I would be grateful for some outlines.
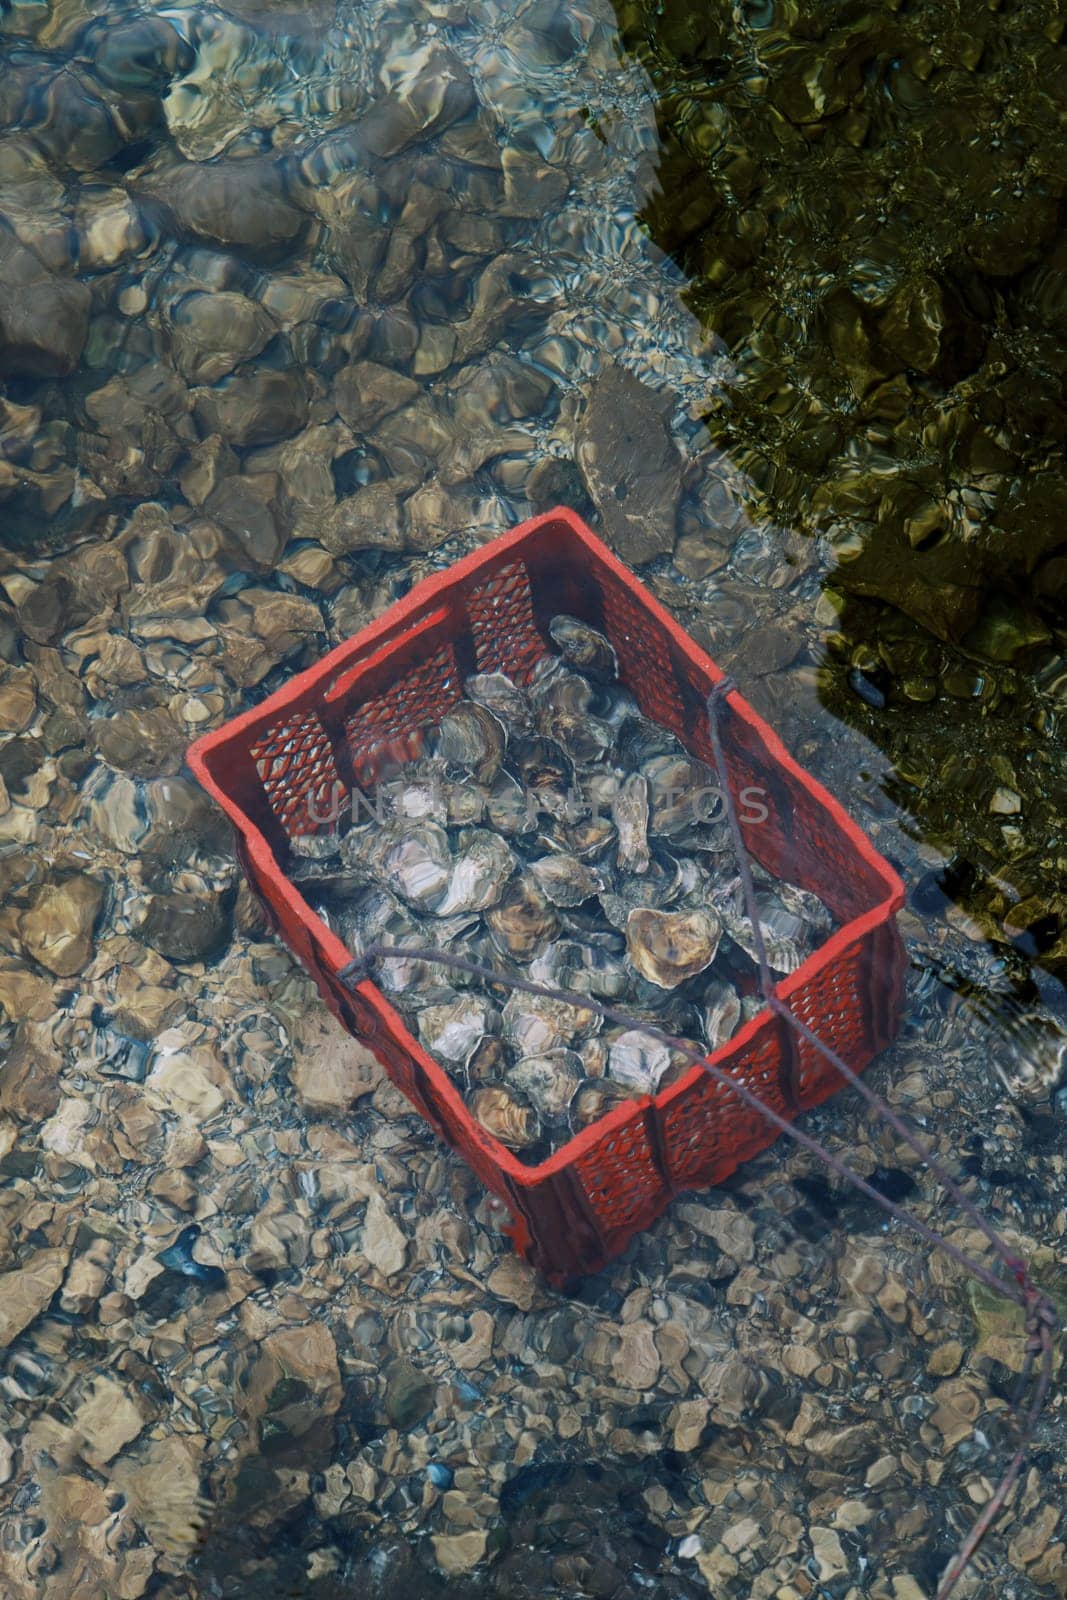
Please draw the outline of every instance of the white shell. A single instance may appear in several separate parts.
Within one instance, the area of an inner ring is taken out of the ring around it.
[[[715,958],[723,928],[718,918],[709,910],[661,912],[648,908],[630,910],[626,925],[627,951],[633,966],[646,980],[663,989],[672,989],[707,968]]]
[[[660,1081],[672,1064],[671,1052],[667,1046],[642,1031],[628,1030],[614,1040],[609,1048],[608,1072],[611,1079],[641,1093],[655,1093]]]

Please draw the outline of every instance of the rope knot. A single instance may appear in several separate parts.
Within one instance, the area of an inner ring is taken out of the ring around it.
[[[376,957],[371,954],[365,953],[354,958],[343,967],[338,970],[337,977],[344,986],[353,990],[360,983],[372,977],[372,971]]]

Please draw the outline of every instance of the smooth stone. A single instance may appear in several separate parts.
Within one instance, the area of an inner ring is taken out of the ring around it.
[[[404,543],[399,500],[388,484],[374,484],[338,502],[327,515],[319,536],[324,549],[335,556],[371,549],[401,550]]]
[[[164,1037],[144,1086],[145,1101],[155,1110],[172,1112],[181,1117],[190,1117],[203,1124],[222,1109],[227,1097],[223,1086],[229,1088],[222,1065],[210,1050],[199,1048],[169,1048],[162,1046]]]
[[[211,434],[192,447],[179,465],[178,480],[182,493],[191,505],[202,506],[223,480],[240,472],[238,458],[219,434]]]
[[[54,276],[31,249],[21,243],[0,220],[0,372],[49,377],[69,375],[78,365],[88,336],[90,293],[87,284]]]
[[[933,1376],[946,1377],[954,1375],[962,1363],[965,1352],[962,1344],[957,1340],[950,1340],[932,1350],[926,1364],[926,1371]]]
[[[263,156],[240,159],[227,159],[162,168],[146,185],[156,198],[172,210],[181,226],[211,242],[273,257],[294,242],[305,223],[305,216],[286,198],[283,174],[277,162]]]
[[[242,566],[259,574],[273,571],[286,545],[286,533],[276,513],[277,478],[273,474],[261,473],[252,475],[243,474],[226,477],[211,491],[204,502],[204,512],[227,533]]]
[[[40,1250],[29,1256],[23,1265],[0,1275],[0,1349],[6,1349],[36,1318],[47,1306],[61,1285],[70,1256],[70,1251],[66,1247]]]
[[[20,733],[32,722],[37,706],[36,680],[31,669],[27,667],[15,667],[8,670],[0,681],[0,733]]]
[[[386,1385],[384,1401],[385,1412],[393,1426],[402,1432],[407,1432],[423,1419],[433,1406],[437,1385],[432,1378],[414,1366],[408,1358],[402,1356],[393,1361],[385,1372]]]
[[[851,668],[847,675],[848,686],[856,696],[873,709],[885,709],[887,702],[887,697],[884,691],[875,680],[859,668]]]
[[[100,36],[93,59],[94,72],[105,85],[120,93],[141,93],[160,94],[174,76],[188,72],[195,62],[195,53],[169,22],[160,17],[141,16],[116,24],[110,21]]]
[[[305,1112],[329,1118],[345,1117],[360,1099],[374,1091],[381,1079],[381,1068],[366,1047],[348,1034],[325,1012],[313,1011],[302,1017],[292,1037],[292,1064],[289,1076],[298,1101]]]
[[[378,157],[395,156],[416,140],[443,129],[466,115],[477,102],[469,71],[457,55],[435,40],[420,48],[411,52],[405,60],[405,81],[402,88],[378,100],[356,127],[355,136],[360,149]]]
[[[484,1557],[488,1541],[488,1531],[484,1529],[471,1529],[461,1534],[451,1535],[439,1534],[432,1537],[435,1558],[439,1567],[450,1576],[459,1576],[473,1570]]]
[[[103,886],[87,876],[75,875],[59,883],[45,885],[36,893],[32,906],[19,917],[19,931],[24,947],[33,958],[57,976],[69,977],[80,971],[89,961],[93,948],[92,932],[103,902]]]
[[[141,777],[152,778],[176,774],[182,764],[187,737],[166,708],[159,707],[116,713],[91,725],[98,752],[111,766]]]
[[[524,1262],[513,1256],[507,1256],[495,1267],[487,1279],[487,1287],[493,1295],[525,1312],[532,1308],[538,1293],[538,1282],[531,1268]]]
[[[189,383],[211,385],[231,373],[240,362],[259,354],[275,332],[275,324],[261,306],[240,293],[219,291],[212,293],[194,293],[183,298],[171,312],[171,333],[175,364]]]
[[[181,1566],[186,1563],[197,1546],[205,1517],[205,1501],[202,1487],[204,1443],[200,1435],[172,1435],[138,1440],[129,1451],[119,1456],[110,1472],[115,1488],[123,1495],[147,1540],[158,1551],[165,1552]],[[147,1588],[152,1568],[137,1578]]]
[[[85,69],[80,71],[68,62],[61,67],[38,95],[34,132],[37,141],[57,167],[70,167],[76,172],[87,173],[105,165],[122,149],[125,139],[107,104],[95,91],[99,86]]]
[[[677,513],[682,484],[683,460],[671,437],[668,420],[672,407],[671,397],[652,390],[623,368],[608,364],[588,388],[586,407],[578,423],[576,456],[584,483],[600,514],[607,541],[623,559],[637,566],[674,549],[677,530]]]
[[[359,361],[341,369],[334,381],[334,398],[339,414],[352,429],[358,432],[370,431],[386,416],[413,401],[420,392],[420,385],[399,372],[373,361]]]
[[[405,548],[423,551],[432,550],[447,539],[467,530],[493,528],[493,521],[488,511],[488,504],[475,491],[447,489],[432,479],[411,495],[405,505],[407,521]]]
[[[54,567],[36,587],[27,595],[18,608],[19,625],[30,640],[43,644],[49,643],[65,631],[74,619],[76,602],[75,587],[70,575],[59,567]]]
[[[660,1375],[661,1359],[654,1341],[654,1329],[651,1323],[643,1320],[624,1324],[620,1331],[619,1343],[612,1357],[612,1369],[616,1382],[624,1387],[646,1392],[655,1385]]]
[[[122,968],[116,981],[116,997],[115,1020],[117,1026],[138,1041],[150,1041],[157,1037],[161,1030],[169,1026],[186,1008],[187,1003],[182,995],[161,985],[143,981],[132,968]]]
[[[679,1207],[679,1217],[697,1232],[712,1239],[723,1253],[740,1265],[753,1260],[755,1246],[755,1227],[752,1221],[738,1212],[724,1209],[714,1209],[694,1201]]]
[[[1022,810],[1022,801],[1017,792],[1005,786],[1000,786],[994,792],[989,803],[989,811],[996,815],[1014,816]]]
[[[562,504],[583,513],[589,510],[589,499],[576,464],[567,458],[546,457],[535,465],[530,472],[525,487],[526,496],[535,512],[540,513]]]
[[[148,241],[138,206],[126,195],[108,193],[88,196],[79,204],[77,212],[77,260],[79,273],[95,272],[114,267],[140,252]]]
[[[502,167],[505,185],[504,201],[500,211],[502,215],[520,218],[538,218],[549,214],[559,206],[567,194],[570,186],[568,174],[560,168],[550,166],[510,145],[502,153]]]
[[[139,1435],[145,1425],[145,1417],[123,1386],[108,1377],[98,1376],[94,1381],[90,1395],[74,1413],[74,1428],[84,1442],[82,1452],[89,1463],[99,1470]]]
[[[271,443],[291,436],[304,427],[308,417],[309,398],[306,381],[300,372],[291,368],[283,370],[261,367],[241,371],[214,388],[198,390],[193,409],[203,434],[220,434],[228,443],[241,447]]]
[[[428,324],[423,327],[412,363],[413,372],[418,376],[433,376],[446,370],[453,362],[456,345],[456,336],[452,328],[439,324]]]
[[[146,913],[138,931],[140,938],[167,959],[182,962],[208,961],[221,953],[232,937],[232,919],[228,905],[222,896],[201,896],[189,893],[178,892],[169,894],[157,894],[150,897]]]
[[[360,1248],[372,1266],[386,1277],[391,1277],[402,1271],[406,1263],[407,1239],[392,1217],[380,1195],[370,1195],[360,1238]]]
[[[341,1405],[342,1383],[333,1336],[323,1322],[313,1320],[296,1327],[281,1329],[266,1336],[252,1371],[246,1402],[247,1413],[259,1426],[260,1448],[275,1453],[293,1440],[301,1440],[323,1424],[328,1424]]]
[[[59,1078],[62,1063],[58,1054],[51,1054],[30,1039],[16,1036],[16,1040],[0,1067],[0,1109],[19,1119],[41,1124],[51,1117],[58,1107],[60,1099]],[[14,995],[0,977],[0,999],[10,1016],[18,1009]],[[48,990],[47,999],[51,1010],[51,994]]]

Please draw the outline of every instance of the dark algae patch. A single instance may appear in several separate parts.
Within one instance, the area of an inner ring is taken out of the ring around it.
[[[1062,24],[1042,5],[763,3],[734,8],[714,0],[696,21],[683,4],[616,6],[625,41],[647,66],[659,95],[660,189],[643,214],[651,233],[691,276],[690,305],[727,346],[737,374],[708,423],[780,519],[841,541],[842,583],[850,592],[889,601],[945,639],[976,638],[999,658],[1006,644],[987,603],[1008,585],[1040,612],[1062,597],[1066,480],[1060,462],[1067,423],[1059,346],[1067,323],[1061,217],[1067,170],[1063,139]]]
[[[1065,686],[1064,592],[1067,581],[1067,412],[1062,345],[1067,326],[1063,22],[1044,4],[861,4],[762,0],[735,8],[715,0],[708,6],[615,4],[624,42],[649,72],[658,97],[659,185],[642,212],[646,228],[688,275],[687,302],[725,347],[733,369],[706,421],[713,436],[750,479],[752,512],[823,539],[835,564],[819,607],[827,653],[818,680],[824,703],[887,750],[890,796],[931,846],[970,853],[985,875],[961,901],[987,938],[1010,947],[1035,924],[1043,960],[1063,963],[1062,805],[1066,784],[1056,736]]]

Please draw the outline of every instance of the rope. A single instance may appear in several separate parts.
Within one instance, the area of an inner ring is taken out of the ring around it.
[[[708,698],[709,732],[758,961],[762,994],[769,1008],[828,1061],[923,1162],[929,1172],[945,1188],[971,1222],[981,1231],[1012,1276],[1004,1280],[939,1234],[905,1213],[904,1224],[962,1265],[973,1276],[1024,1308],[1028,1348],[1019,1388],[1020,1398],[1040,1356],[1038,1380],[1019,1443],[993,1494],[942,1580],[936,1600],[948,1600],[1010,1493],[1021,1472],[1051,1384],[1056,1313],[1051,1301],[1031,1280],[1027,1263],[1015,1254],[926,1143],[915,1136],[898,1114],[778,997],[768,965],[758,914],[751,866],[730,787],[719,722],[722,705],[737,687],[728,675],[715,686]],[[892,1215],[902,1215],[887,1197],[877,1194],[878,1203]],[[831,1156],[829,1164],[835,1171],[845,1167]]]
[[[737,685],[727,676],[714,687],[707,701],[711,745],[753,939],[763,999],[774,1014],[825,1058],[912,1150],[990,1244],[1009,1274],[1003,1277],[884,1194],[843,1160],[686,1042],[621,1010],[579,993],[533,982],[434,947],[390,946],[373,942],[337,973],[340,980],[351,987],[372,977],[375,964],[384,960],[424,960],[449,967],[490,984],[552,1000],[591,1012],[605,1021],[637,1031],[683,1055],[778,1130],[875,1203],[894,1220],[951,1259],[973,1278],[1023,1308],[1028,1343],[1019,1390],[1020,1398],[1037,1365],[1038,1377],[1017,1448],[994,1492],[943,1579],[935,1600],[948,1600],[1022,1471],[1051,1384],[1056,1313],[1051,1301],[1032,1281],[1026,1262],[1014,1253],[932,1150],[872,1088],[777,996],[761,929],[751,864],[730,786],[719,721],[723,706]]]

